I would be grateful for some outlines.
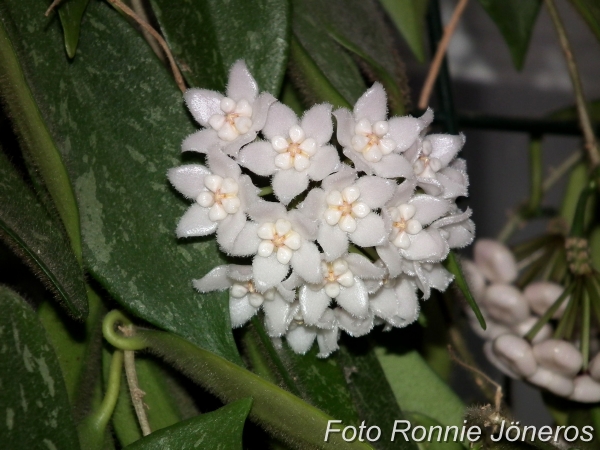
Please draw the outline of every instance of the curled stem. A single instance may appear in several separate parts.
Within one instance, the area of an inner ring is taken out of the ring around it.
[[[445,55],[452,36],[465,9],[469,0],[460,0],[454,11],[452,16],[447,26],[445,27],[443,35],[440,41],[433,59],[423,87],[421,93],[418,104],[418,108],[424,110],[428,105],[434,85],[441,67],[443,59]]]
[[[586,104],[579,72],[567,34],[555,4],[553,0],[544,0],[558,35],[561,47],[566,59],[568,69],[574,91],[578,116],[585,142],[585,149],[589,157],[592,169],[596,167],[600,164],[600,154],[597,143],[592,124]]]
[[[102,329],[104,337],[110,344],[119,349],[133,351],[145,349],[147,345],[144,340],[136,336],[134,332],[132,322],[121,312],[117,310],[113,310],[106,315],[102,325]],[[117,333],[117,329],[122,330],[130,329],[130,331],[125,334]]]
[[[186,92],[186,87],[182,75],[164,38],[151,26],[134,11],[126,5],[120,0],[108,0],[112,5],[130,17],[136,22],[158,42],[168,59],[177,85],[182,92]]]

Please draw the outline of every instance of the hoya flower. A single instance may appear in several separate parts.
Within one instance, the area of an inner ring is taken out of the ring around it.
[[[465,135],[433,134],[420,139],[419,145],[415,145],[405,153],[405,157],[412,163],[414,174],[417,178],[418,184],[427,194],[438,196],[448,199],[454,199],[460,196],[468,196],[468,178],[466,172],[466,164],[464,160],[456,157],[457,153],[461,150],[465,142]]]
[[[449,251],[449,245],[438,228],[428,225],[447,214],[450,209],[450,203],[443,199],[423,194],[413,195],[415,186],[415,180],[407,180],[398,185],[392,197],[386,204],[382,210],[386,230],[387,240],[377,247],[378,254],[388,268],[391,277],[395,277],[402,273],[404,261],[431,262],[439,262],[445,259]]]
[[[413,170],[409,161],[400,154],[410,148],[417,140],[421,132],[428,126],[433,117],[429,109],[421,118],[407,117],[395,117],[388,120],[387,115],[387,99],[385,91],[381,84],[375,83],[358,100],[352,112],[346,109],[339,109],[334,112],[338,124],[337,129],[337,137],[339,142],[344,148],[344,155],[351,159],[356,169],[369,174],[373,174],[386,178],[413,177]]]
[[[321,273],[319,249],[312,241],[316,235],[316,224],[297,210],[287,211],[281,203],[261,201],[253,204],[248,210],[248,214],[252,220],[246,223],[233,245],[232,254],[240,256],[253,256],[253,275],[255,284],[259,291],[263,292],[272,287],[276,286],[287,276],[291,265],[295,272],[307,282],[320,282],[322,277]]]
[[[337,151],[329,143],[333,130],[331,115],[331,106],[326,104],[316,105],[306,112],[300,122],[291,108],[280,103],[276,103],[271,106],[262,134],[269,140],[254,142],[243,148],[237,161],[258,175],[267,176],[273,175],[272,184],[274,193],[283,204],[287,204],[296,196],[307,189],[309,180],[320,181],[337,169],[340,163]]]
[[[203,89],[192,88],[186,91],[184,98],[189,109],[196,121],[205,128],[187,137],[182,144],[182,151],[195,151],[204,153],[207,149],[215,147],[221,148],[226,154],[237,156],[240,148],[254,140],[265,123],[269,107],[276,100],[271,94],[264,92],[259,95],[257,83],[248,70],[243,60],[239,60],[231,68],[225,97],[219,92]]]
[[[334,351],[338,349],[339,330],[337,321],[333,312],[331,309],[326,309],[323,314],[315,324],[311,325],[306,324],[300,311],[300,305],[296,302],[291,309],[289,319],[289,323],[285,337],[287,342],[294,352],[300,354],[304,354],[309,351],[316,339],[319,346],[319,353],[316,355],[321,358],[327,357]]]
[[[300,287],[299,298],[303,319],[309,325],[315,325],[333,300],[353,317],[367,318],[369,310],[369,301],[367,289],[363,283],[363,279],[382,279],[385,273],[382,268],[376,266],[363,256],[356,254],[347,254],[331,262],[321,261],[321,267],[322,279],[320,283],[304,284]]]
[[[247,175],[242,175],[240,167],[230,158],[217,149],[207,151],[207,161],[208,167],[198,164],[193,164],[177,167],[169,170],[168,177],[173,186],[186,197],[195,201],[178,222],[177,231],[177,237],[205,236],[217,231],[217,241],[225,251],[230,251],[237,236],[245,225],[246,219],[245,211],[253,203],[258,200],[258,190]]]
[[[279,336],[284,333],[286,328],[278,326],[289,314],[290,304],[295,295],[294,291],[288,290],[282,285],[264,292],[260,292],[256,289],[252,280],[252,267],[240,265],[223,265],[214,268],[201,279],[193,281],[194,288],[203,293],[212,291],[229,289],[229,308],[232,327],[236,328],[242,326],[262,308],[265,314],[265,324],[270,336]]]
[[[381,244],[386,237],[383,219],[375,211],[383,206],[393,194],[395,185],[393,181],[374,176],[364,176],[357,179],[358,175],[356,171],[345,165],[340,171],[329,176],[322,181],[321,188],[315,188],[310,191],[300,208],[308,217],[319,222],[319,227],[317,239],[328,261],[338,258],[348,251],[348,239],[362,247],[370,247]]]

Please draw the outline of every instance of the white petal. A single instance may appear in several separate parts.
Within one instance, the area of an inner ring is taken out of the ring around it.
[[[298,123],[298,119],[295,113],[287,106],[278,102],[271,105],[268,113],[267,120],[263,129],[263,134],[270,140],[276,136],[288,136],[290,128]]]
[[[380,216],[374,213],[371,213],[365,217],[357,220],[357,228],[349,237],[352,242],[362,247],[372,247],[380,244],[385,240],[386,236],[383,220]]]
[[[412,197],[416,186],[416,179],[408,179],[396,186],[396,188],[392,197],[389,201],[390,206],[398,205],[407,204]]]
[[[282,264],[288,264],[293,254],[293,251],[286,246],[282,246],[277,249],[277,260]]]
[[[252,119],[252,131],[257,132],[263,130],[267,119],[270,108],[277,100],[277,99],[267,92],[262,92],[255,101],[252,106],[253,110]],[[248,141],[241,145],[245,145],[251,141]],[[251,140],[257,135],[255,133],[254,136]]]
[[[356,229],[357,225],[357,221],[350,215],[345,215],[343,216],[342,216],[338,223],[339,228],[343,231],[347,233],[353,233]]]
[[[250,217],[254,220],[261,223],[269,222],[274,223],[279,219],[286,217],[286,209],[281,203],[261,200],[252,205],[247,211]]]
[[[272,241],[263,240],[259,245],[257,251],[257,255],[265,258],[271,256],[275,248],[275,247]]]
[[[343,147],[347,148],[351,148],[351,140],[354,135],[354,130],[355,122],[351,112],[348,109],[342,108],[337,110],[332,114],[336,117],[337,127],[337,140]]]
[[[398,283],[394,289],[397,300],[397,309],[395,315],[388,321],[396,327],[404,327],[416,321],[419,315],[420,310],[420,306],[414,283],[406,279],[404,279]]]
[[[394,153],[386,155],[378,162],[369,164],[371,167],[374,173],[379,176],[385,178],[399,178],[397,177],[410,178],[413,176],[413,170],[412,166],[408,161],[408,160],[401,155]]]
[[[306,197],[303,202],[299,206],[299,210],[311,219],[316,220],[321,218],[327,208],[326,197],[325,193],[322,189],[316,188],[312,188],[308,193]]]
[[[272,182],[273,189],[276,196],[284,205],[287,205],[291,200],[304,191],[305,191],[308,186],[308,175],[304,172],[299,172],[295,170],[280,170],[274,175]]]
[[[228,214],[225,210],[222,205],[217,203],[217,204],[212,205],[209,210],[209,219],[213,221],[218,222],[226,218]]]
[[[191,164],[169,169],[167,175],[169,180],[174,187],[187,198],[194,199],[204,190],[204,177],[210,173],[210,172],[205,166],[197,164]]]
[[[356,120],[360,120],[366,117],[372,123],[379,121],[386,120],[387,116],[387,99],[385,91],[382,85],[376,82],[357,101],[354,108],[354,116]]]
[[[448,254],[449,248],[447,242],[443,239],[438,230],[429,228],[415,235],[409,235],[411,242],[410,248],[401,251],[401,254],[407,259],[415,261],[424,261],[435,262],[444,260]]]
[[[333,127],[331,115],[331,105],[325,103],[314,106],[304,113],[301,123],[301,127],[305,130],[306,136],[314,138],[319,145],[323,145],[329,141],[333,132]]]
[[[278,285],[286,276],[289,270],[289,266],[286,264],[282,264],[277,260],[277,256],[274,254],[266,258],[258,256],[254,257],[252,266],[254,275],[255,285],[259,291],[263,292],[270,288]]]
[[[258,93],[258,86],[255,80],[250,73],[244,61],[242,60],[237,60],[230,69],[227,90],[227,96],[237,102],[244,98],[251,103],[255,100]]]
[[[446,200],[427,195],[416,195],[410,202],[410,204],[416,207],[416,212],[413,218],[419,221],[423,225],[425,226],[445,215],[450,210],[450,203]]]
[[[238,212],[225,218],[220,224],[217,230],[217,241],[221,248],[227,252],[231,252],[233,248],[235,240],[239,234],[240,234],[246,223],[246,219],[245,214],[241,211]]]
[[[324,252],[327,260],[330,261],[338,258],[348,251],[348,241],[347,234],[340,230],[338,226],[330,226],[326,224],[322,224],[319,229],[317,240]]]
[[[197,122],[206,127],[211,116],[215,114],[221,113],[220,103],[223,97],[220,93],[213,91],[202,89],[193,88],[187,90],[184,94],[185,101],[188,108]]]
[[[305,241],[299,249],[294,252],[290,262],[295,272],[306,281],[309,283],[318,283],[322,281],[322,277],[320,261],[321,261],[319,251],[316,245],[311,242]]]
[[[446,168],[436,174],[436,178],[443,188],[443,194],[442,194],[444,198],[453,199],[457,198],[461,196],[468,196],[468,183],[462,182],[457,182],[451,178],[445,175],[446,171],[453,170],[450,168]]]
[[[274,161],[276,167],[284,171],[287,171],[293,167],[293,160],[291,154],[286,152],[287,153],[282,153],[275,156]]]
[[[267,176],[271,175],[276,171],[275,158],[277,154],[270,143],[263,141],[258,141],[249,144],[240,150],[238,160],[240,164],[257,174],[263,176]]]
[[[302,238],[298,233],[294,232],[287,234],[285,241],[284,239],[284,244],[292,250],[297,250],[301,247],[302,243]]]
[[[394,140],[397,146],[397,152],[403,152],[413,145],[413,144],[417,139],[422,128],[422,123],[420,119],[409,116],[403,117],[395,117],[389,120],[389,137]]]
[[[339,308],[334,311],[339,322],[339,327],[345,331],[351,336],[358,337],[368,334],[373,327],[373,316],[371,315],[365,318],[357,318]]]
[[[241,298],[230,297],[229,302],[229,308],[231,324],[234,329],[243,325],[248,321],[257,313],[259,308],[252,306],[249,301],[248,296],[245,296]]]
[[[232,255],[241,256],[250,256],[256,254],[259,245],[261,241],[257,234],[258,224],[251,222],[246,222],[243,228],[238,235],[230,252]]]
[[[214,268],[207,274],[203,277],[201,279],[193,280],[193,285],[200,293],[205,293],[217,290],[223,290],[229,288],[231,284],[231,282],[227,276],[228,272],[228,265],[222,265]]]
[[[289,314],[292,306],[287,302],[277,293],[272,300],[268,300],[263,303],[263,310],[265,314],[265,326],[270,337],[279,337],[285,334],[289,323]]]
[[[286,340],[294,352],[300,354],[305,354],[311,347],[317,335],[317,330],[313,327],[298,326],[296,328],[288,330],[286,336]]]
[[[316,356],[320,358],[324,358],[328,356],[339,348],[338,343],[339,332],[337,327],[330,330],[322,330],[317,333],[317,342],[319,346],[319,352]]]
[[[330,145],[324,145],[326,146],[319,147],[315,155],[311,159],[311,164],[308,170],[308,175],[312,180],[319,181],[329,175],[336,170],[341,163],[336,149]]]
[[[302,313],[305,323],[309,325],[315,325],[319,320],[330,303],[331,299],[324,291],[323,289],[315,290],[312,289],[306,285],[303,285],[299,291],[299,299]]]
[[[394,192],[396,185],[394,181],[374,176],[363,176],[355,183],[360,192],[360,201],[365,203],[372,209],[376,209],[380,208],[390,199]]]
[[[426,138],[431,144],[432,148],[431,157],[439,159],[443,166],[444,167],[448,166],[451,161],[453,160],[464,144],[465,140],[465,136],[462,134],[457,136],[448,134],[433,134],[426,137]]]
[[[202,129],[186,137],[182,143],[182,152],[189,151],[204,153],[209,149],[215,147],[221,147],[223,143],[218,136],[216,131],[212,129]]]
[[[378,246],[376,249],[379,256],[386,266],[387,267],[391,277],[395,277],[402,273],[403,268],[402,263],[403,260],[397,248],[392,244],[388,242],[384,245]]]
[[[294,159],[294,169],[299,172],[303,172],[308,168],[309,168],[311,164],[309,158],[303,155],[296,155]]]
[[[185,213],[180,220],[177,226],[176,233],[178,237],[206,236],[212,233],[216,230],[218,223],[209,219],[208,210],[197,204],[193,204]]]
[[[374,264],[367,258],[361,255],[353,253],[348,253],[344,258],[347,263],[350,270],[357,276],[362,279],[381,279],[385,275],[385,271],[383,267]]]
[[[303,153],[305,153],[309,156],[314,156],[319,148],[320,148],[315,140],[315,139],[309,137],[309,138],[305,139],[299,146]]]
[[[352,286],[343,288],[340,293],[335,299],[337,303],[349,313],[356,317],[364,319],[368,316],[369,303],[368,300],[368,294],[365,286],[359,279],[355,279],[355,282]]]

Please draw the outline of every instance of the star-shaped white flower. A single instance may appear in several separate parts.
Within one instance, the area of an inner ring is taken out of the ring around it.
[[[337,129],[337,139],[344,148],[344,155],[352,160],[357,170],[370,174],[374,174],[385,178],[414,177],[411,165],[401,153],[408,149],[416,143],[420,133],[428,126],[433,117],[429,109],[421,118],[415,118],[410,116],[387,119],[387,100],[385,91],[381,84],[376,83],[365,92],[356,103],[352,112],[346,109],[339,109],[334,112],[338,124]]]
[[[208,168],[199,164],[193,164],[177,167],[169,170],[168,177],[173,186],[186,197],[196,201],[182,217],[179,222],[176,232],[178,237],[205,236],[217,231],[217,241],[225,251],[230,251],[235,239],[242,229],[246,221],[245,212],[250,205],[258,200],[258,190],[247,175],[242,175],[240,167],[230,158],[217,149],[208,150],[207,159]]]
[[[433,134],[419,139],[419,143],[403,154],[413,165],[414,176],[416,176],[419,186],[428,194],[448,199],[455,199],[460,196],[468,196],[468,177],[466,173],[466,164],[464,160],[456,157],[457,153],[461,150],[465,142],[465,135]]]
[[[329,144],[333,129],[331,117],[331,106],[326,104],[317,105],[306,111],[301,122],[290,108],[280,103],[275,103],[270,108],[266,124],[261,132],[269,141],[258,141],[250,144],[241,150],[238,161],[258,175],[267,176],[273,175],[272,184],[275,195],[283,204],[287,204],[296,196],[307,189],[309,180],[320,181],[337,169],[340,163],[336,149]]]
[[[242,326],[262,308],[265,314],[265,325],[271,337],[280,336],[285,333],[286,328],[279,325],[284,322],[289,313],[295,294],[294,290],[288,290],[282,285],[260,292],[255,288],[252,277],[252,267],[240,265],[223,265],[214,268],[201,279],[193,281],[194,288],[203,293],[212,291],[229,289],[229,306],[231,322],[233,329]]]
[[[357,172],[345,165],[340,171],[325,178],[322,183],[320,188],[315,188],[310,191],[300,208],[308,217],[319,222],[318,241],[329,261],[338,258],[347,252],[349,239],[354,243],[362,247],[370,247],[381,244],[385,239],[386,235],[383,220],[375,211],[383,206],[393,194],[395,182],[374,176],[364,176],[357,179]]]
[[[182,151],[195,151],[204,153],[208,149],[216,147],[221,148],[226,154],[237,156],[240,148],[254,140],[265,123],[269,107],[276,100],[271,94],[264,92],[259,95],[257,83],[248,70],[243,60],[239,60],[232,66],[225,96],[218,92],[204,89],[193,88],[186,91],[184,95],[187,106],[197,122],[205,128],[187,137],[182,144]]]
[[[321,282],[320,254],[317,247],[312,241],[316,235],[316,224],[297,210],[287,211],[281,203],[269,202],[261,200],[248,209],[248,214],[252,220],[247,222],[235,242],[231,253],[240,256],[253,256],[253,269],[255,286],[262,292],[279,284],[288,274],[290,266],[307,282]]]
[[[369,309],[368,292],[362,280],[368,279],[373,280],[383,278],[385,272],[381,267],[377,267],[366,258],[357,254],[347,254],[342,257],[330,262],[325,261],[321,262],[323,278],[319,284],[303,284],[299,291],[299,299],[304,320],[308,325],[315,325],[333,300],[353,317],[367,318]]]

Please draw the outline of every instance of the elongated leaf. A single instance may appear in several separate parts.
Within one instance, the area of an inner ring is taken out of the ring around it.
[[[521,69],[523,66],[531,35],[541,4],[541,0],[478,0],[498,27],[504,38],[509,48],[512,58],[514,64],[517,69]]]
[[[395,397],[404,410],[415,412],[428,416],[444,425],[462,425],[464,410],[465,406],[451,389],[430,368],[417,351],[413,350],[402,353],[392,353],[381,347],[377,347],[376,352],[379,361],[394,393]]]
[[[414,443],[406,442],[402,436],[398,436],[393,442],[391,439],[395,420],[401,420],[405,419],[403,412],[400,407],[405,408],[404,404],[398,402],[384,371],[375,354],[373,347],[364,339],[349,340],[340,349],[336,357],[343,368],[347,383],[351,391],[354,403],[359,412],[360,418],[368,426],[377,425],[381,430],[382,438],[372,444],[379,450],[391,450],[395,449],[414,450],[418,447]],[[403,380],[408,386],[410,378],[405,378],[402,373]]]
[[[21,61],[26,79],[42,117],[63,156],[68,159],[81,211],[85,258],[89,270],[118,301],[135,314],[158,326],[175,332],[208,349],[233,361],[240,362],[230,331],[227,299],[219,294],[201,296],[192,289],[191,280],[203,275],[222,261],[213,240],[200,240],[188,243],[176,243],[174,228],[187,205],[169,189],[165,174],[169,168],[178,164],[179,143],[195,129],[185,110],[181,96],[170,76],[143,40],[118,13],[104,3],[91,2],[86,13],[87,28],[80,41],[78,58],[69,63],[57,43],[62,39],[59,24],[47,24],[43,16],[43,4],[35,0],[6,0],[0,6],[0,18]],[[20,89],[24,80],[14,79]],[[12,89],[13,84],[1,86]]]
[[[0,404],[2,408],[2,447],[9,449],[31,449],[44,447],[50,449],[79,449],[79,443],[64,383],[56,357],[34,312],[20,296],[5,287],[0,287],[0,340],[2,344],[0,348]]]
[[[319,17],[333,39],[346,49],[360,58],[362,67],[371,81],[379,80],[386,89],[392,112],[396,114],[405,114],[405,102],[404,93],[408,91],[404,66],[401,61],[393,37],[393,29],[388,26],[376,0],[304,0]]]
[[[333,39],[326,30],[322,22],[324,12],[322,5],[315,1],[292,0],[293,16],[293,32],[301,48],[312,61],[321,75],[345,100],[348,104],[353,105],[366,88],[359,71],[353,60]],[[290,74],[299,91],[306,95],[311,86],[296,73],[293,69]],[[310,99],[312,103],[328,100],[320,97]]]
[[[29,266],[34,272],[54,294],[56,298],[69,313],[78,320],[84,319],[88,313],[88,302],[82,272],[58,217],[51,216],[37,199],[35,194],[20,176],[0,148],[0,220],[0,236]]]
[[[596,36],[600,41],[600,4],[595,0],[570,0],[575,7],[587,23],[591,30]]]
[[[252,397],[253,401],[250,418],[262,425],[275,436],[288,442],[293,442],[296,448],[351,449],[373,450],[371,446],[362,441],[345,442],[339,434],[335,434],[325,443],[324,438],[329,420],[335,419],[297,397],[256,375],[210,352],[195,346],[187,341],[167,332],[137,329],[135,338],[137,342],[142,341],[148,346],[148,350],[158,355],[197,383],[205,387],[226,402],[234,401],[247,397]]]
[[[278,95],[283,79],[287,58],[290,23],[290,9],[287,0],[253,0],[251,6],[244,0],[231,0],[227,2],[220,0],[181,2],[175,7],[169,0],[152,0],[152,4],[160,25],[186,78],[191,85],[220,91],[224,91],[229,69],[236,60],[243,58],[262,89]]]
[[[402,1],[392,0],[379,0],[383,6],[399,31],[405,39],[416,57],[421,62],[425,62],[425,57],[424,37],[425,29],[425,17],[427,10],[428,0],[406,0]]]
[[[74,58],[79,39],[82,18],[89,0],[68,0],[59,5],[59,15],[62,27],[63,27],[64,43],[67,54],[70,58]]]
[[[210,413],[203,414],[199,416],[176,424],[152,434],[125,448],[129,450],[190,450],[198,448],[225,450],[242,450],[242,435],[244,423],[252,404],[252,398],[245,398],[232,403]]]

